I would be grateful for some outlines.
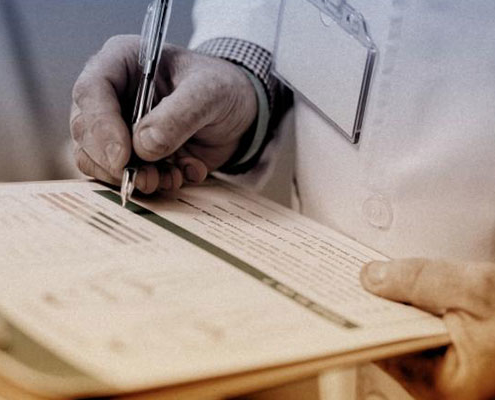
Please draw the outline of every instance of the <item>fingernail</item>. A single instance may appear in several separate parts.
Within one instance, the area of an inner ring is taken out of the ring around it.
[[[156,153],[160,151],[164,146],[161,142],[163,138],[161,134],[152,128],[148,128],[143,130],[140,134],[140,139],[142,147],[148,152],[152,153]]]
[[[191,165],[187,165],[184,169],[184,173],[187,180],[191,182],[198,182],[199,180],[199,176],[198,172],[195,167]]]
[[[167,191],[171,189],[173,185],[172,178],[171,174],[169,172],[165,172],[165,173],[160,174],[160,188]]]
[[[118,162],[122,151],[122,147],[120,143],[113,142],[105,146],[105,154],[107,158],[109,164],[112,166],[118,165]]]
[[[171,189],[174,190],[178,189],[182,186],[183,182],[183,176],[179,168],[175,167],[172,167],[171,173],[172,181],[172,185]]]
[[[146,187],[146,183],[147,179],[146,172],[144,168],[140,168],[136,176],[135,185],[139,190],[144,190]]]
[[[377,285],[383,283],[386,277],[387,273],[387,267],[385,263],[379,262],[373,262],[367,266],[366,273],[367,280],[371,283],[375,285]]]

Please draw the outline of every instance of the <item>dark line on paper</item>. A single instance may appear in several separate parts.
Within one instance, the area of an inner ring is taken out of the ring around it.
[[[87,224],[115,240],[121,243],[127,244],[123,240],[90,221],[84,217],[75,210],[60,203],[56,197],[53,197],[53,194],[49,193],[45,194],[41,193],[37,196],[47,201],[59,209],[69,214],[73,217]]]
[[[230,264],[240,270],[249,275],[314,313],[339,326],[348,329],[358,328],[360,326],[337,313],[321,305],[316,303],[249,264],[204,239],[157,214],[133,202],[128,202],[125,208],[133,213],[159,226]],[[117,204],[121,203],[120,196],[109,190],[95,190],[94,192],[111,201]]]

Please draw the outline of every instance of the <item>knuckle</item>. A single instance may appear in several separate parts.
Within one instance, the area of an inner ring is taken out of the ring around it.
[[[75,156],[76,160],[76,164],[79,170],[84,174],[90,176],[94,176],[94,164],[90,159],[84,152],[83,150],[78,150],[80,151],[77,151]]]
[[[92,114],[91,117],[92,118],[91,125],[91,130],[95,136],[98,136],[102,138],[111,139],[119,139],[114,137],[114,133],[118,130],[115,129],[115,125],[114,121],[113,121],[108,118],[108,114]]]
[[[194,64],[193,57],[191,57],[192,52],[170,44],[164,44],[158,67],[159,77],[162,79],[157,82],[164,84],[166,89],[164,92],[170,91],[177,87],[191,72],[191,68]]]
[[[161,57],[161,61],[165,62],[167,65],[171,66],[176,65],[180,67],[184,67],[188,65],[191,57],[192,52],[183,48],[166,42],[163,46]],[[178,72],[184,68],[178,68]]]
[[[139,37],[136,35],[132,35],[120,34],[111,37],[105,42],[102,48],[102,51],[112,50],[116,50],[124,48],[139,41]]]
[[[91,93],[92,87],[91,83],[85,77],[83,73],[76,82],[73,87],[72,94],[72,100],[74,105],[80,108],[84,106],[85,99],[89,97]]]
[[[80,143],[82,142],[84,134],[86,128],[86,124],[84,116],[84,114],[80,112],[78,112],[71,117],[70,124],[70,130],[71,136],[75,142]]]
[[[121,45],[124,38],[124,35],[122,35],[118,34],[120,35],[115,35],[106,40],[106,41],[103,46],[103,49],[107,48],[111,47],[109,48],[117,47]]]

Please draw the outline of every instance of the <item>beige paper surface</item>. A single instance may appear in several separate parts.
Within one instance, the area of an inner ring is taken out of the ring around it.
[[[386,343],[444,334],[445,328],[440,320],[413,308],[380,299],[362,290],[357,279],[362,263],[382,256],[340,235],[274,203],[214,180],[204,185],[182,189],[174,199],[152,198],[124,209],[117,204],[119,195],[94,182],[74,182],[0,186],[0,251],[1,257],[0,312],[19,327],[73,365],[123,390],[134,390],[203,379],[368,348]]]

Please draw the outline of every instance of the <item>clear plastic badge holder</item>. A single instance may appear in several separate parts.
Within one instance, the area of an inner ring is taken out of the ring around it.
[[[274,58],[273,73],[302,97],[337,130],[352,143],[358,143],[362,127],[368,99],[377,52],[377,48],[369,35],[365,19],[362,14],[352,7],[344,0],[284,0],[280,12]]]

